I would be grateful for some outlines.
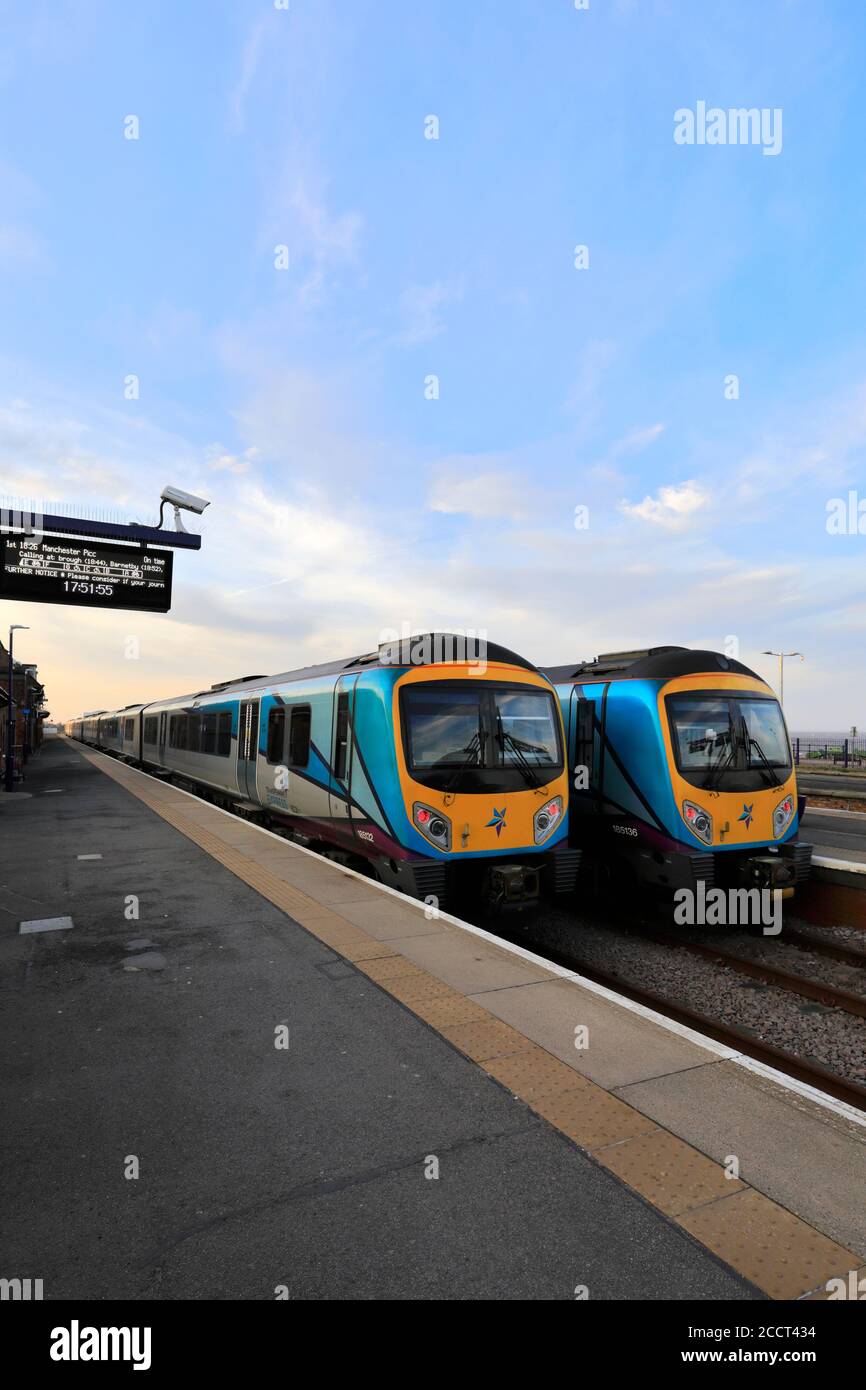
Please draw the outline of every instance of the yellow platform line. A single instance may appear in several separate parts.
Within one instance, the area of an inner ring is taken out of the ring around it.
[[[245,883],[357,968],[629,1187],[743,1277],[774,1299],[826,1298],[829,1279],[848,1279],[853,1269],[862,1277],[861,1257],[832,1240],[816,1228],[742,1180],[728,1177],[723,1166],[558,1058],[436,976],[414,964],[396,948],[380,942],[308,893],[299,889],[221,837],[220,830],[246,830],[255,849],[259,830],[202,802],[188,802],[181,792],[107,756],[79,746],[77,751]],[[286,867],[291,873],[294,847],[285,842]],[[378,891],[374,884],[359,883],[359,894]],[[323,860],[321,866],[336,875],[341,870]]]

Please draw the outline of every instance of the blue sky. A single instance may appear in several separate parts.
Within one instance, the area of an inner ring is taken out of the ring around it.
[[[866,500],[866,352],[863,345],[866,213],[860,144],[866,13],[850,3],[595,0],[582,12],[569,0],[316,0],[106,4],[0,3],[0,494],[109,507],[149,520],[165,481],[212,497],[201,554],[179,556],[169,618],[4,604],[3,620],[31,623],[22,655],[38,661],[56,714],[182,690],[248,670],[272,670],[373,647],[383,628],[469,627],[546,662],[664,641],[720,648],[735,636],[742,660],[773,676],[762,648],[802,649],[808,659],[788,672],[786,707],[794,728],[864,726],[864,535],[828,535],[826,502],[855,488]],[[781,109],[783,147],[676,145],[673,112],[697,105]],[[589,269],[574,269],[575,245],[589,246]],[[275,269],[275,246],[289,247],[289,270]],[[589,507],[589,528],[574,529],[575,506]],[[130,633],[141,640],[138,660],[123,658]],[[123,138],[128,115],[139,118],[139,139]],[[129,374],[139,377],[139,399],[124,399]],[[739,377],[739,399],[725,399],[728,375]],[[424,139],[428,116],[438,117],[439,139]],[[424,396],[429,375],[439,377],[439,399]]]

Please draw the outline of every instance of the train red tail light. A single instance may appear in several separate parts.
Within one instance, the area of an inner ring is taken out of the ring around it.
[[[416,802],[413,807],[413,819],[416,826],[424,836],[439,848],[450,851],[451,843],[451,822],[446,816],[430,807]]]
[[[713,824],[711,815],[698,805],[689,801],[684,801],[682,807],[683,817],[693,834],[707,844],[712,844],[713,836]]]
[[[556,797],[547,802],[534,816],[534,837],[535,843],[541,843],[552,833],[562,816],[562,798]]]
[[[788,827],[793,817],[795,810],[795,804],[793,796],[789,794],[775,809],[773,815],[773,827],[774,837],[777,838],[783,834]]]

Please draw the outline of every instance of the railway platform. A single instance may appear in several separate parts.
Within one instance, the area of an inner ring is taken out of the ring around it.
[[[1,1275],[42,1279],[45,1299],[576,1299],[732,1300],[826,1298],[828,1281],[866,1273],[866,1118],[551,964],[362,878],[118,761],[60,738],[45,745],[25,787],[0,803],[5,1163],[8,1217]]]

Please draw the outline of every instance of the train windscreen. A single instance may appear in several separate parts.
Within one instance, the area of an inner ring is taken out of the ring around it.
[[[485,790],[524,785],[539,786],[563,767],[556,709],[552,693],[541,688],[461,682],[429,682],[405,687],[401,693],[407,763],[411,772],[429,785],[458,790]]]
[[[788,735],[780,705],[774,698],[748,695],[731,695],[726,692],[666,697],[674,752],[678,768],[683,777],[695,786],[728,790],[750,790],[783,783],[791,773],[791,759]]]

